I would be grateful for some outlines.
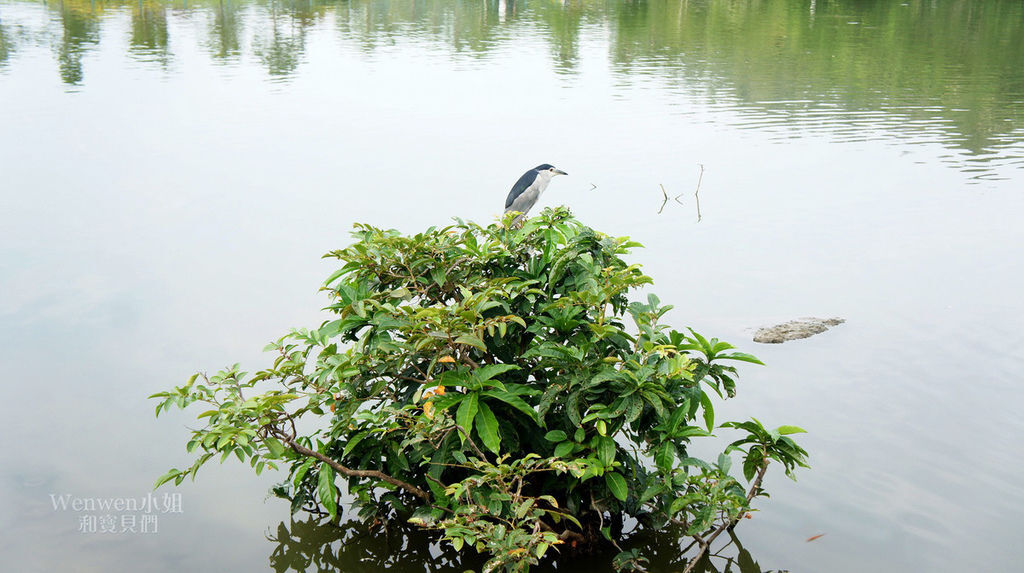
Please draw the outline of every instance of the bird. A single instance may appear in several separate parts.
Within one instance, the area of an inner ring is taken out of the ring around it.
[[[567,173],[549,164],[542,164],[524,173],[513,186],[508,195],[505,202],[505,213],[516,212],[520,213],[512,223],[515,224],[521,221],[536,203],[555,175],[567,175]]]

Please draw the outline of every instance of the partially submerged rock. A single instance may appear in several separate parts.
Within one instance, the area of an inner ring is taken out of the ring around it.
[[[837,318],[822,319],[818,318],[803,318],[772,326],[759,328],[752,339],[759,343],[780,343],[790,340],[806,338],[824,332],[833,326],[843,323],[845,319]]]

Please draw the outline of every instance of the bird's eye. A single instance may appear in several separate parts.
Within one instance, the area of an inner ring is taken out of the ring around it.
[[[549,171],[553,171],[552,172],[556,170],[552,167],[553,168],[549,168]]]

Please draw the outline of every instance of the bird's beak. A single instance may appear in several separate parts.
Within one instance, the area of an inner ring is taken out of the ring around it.
[[[565,175],[569,175],[567,173],[563,171],[556,168],[554,172],[557,174]]]

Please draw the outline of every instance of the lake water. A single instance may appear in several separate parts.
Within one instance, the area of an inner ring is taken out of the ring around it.
[[[490,1],[118,2],[0,0],[0,352],[6,453],[0,466],[0,548],[9,571],[447,570],[443,556],[425,559],[426,541],[355,533],[347,543],[265,496],[276,477],[230,463],[204,469],[198,482],[155,492],[162,513],[114,513],[118,522],[83,523],[83,513],[54,506],[60,498],[144,498],[158,475],[189,460],[183,446],[193,411],[154,419],[146,395],[237,361],[254,370],[270,363],[259,349],[291,327],[317,325],[324,300],[316,288],[332,268],[318,256],[345,244],[353,221],[414,231],[458,217],[490,222],[519,174],[546,161],[570,173],[552,183],[540,205],[566,204],[590,226],[646,244],[637,254],[663,300],[676,306],[666,319],[736,343],[768,364],[742,369],[738,398],[720,409],[720,418],[756,416],[768,425],[800,424],[813,466],[794,483],[775,473],[756,517],[737,528],[746,567],[811,572],[1019,570],[1024,554],[1020,536],[1024,380],[1024,6],[1019,1],[535,2]],[[769,346],[751,342],[756,327],[805,316],[842,317],[848,322],[814,338]],[[163,494],[175,492],[181,505],[163,506]]]

